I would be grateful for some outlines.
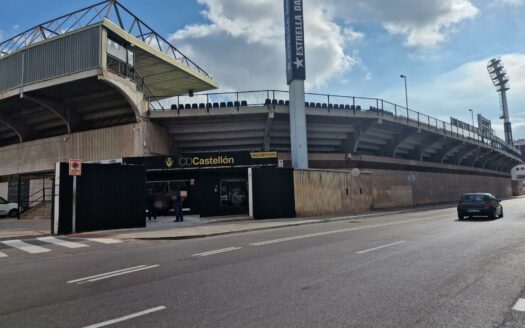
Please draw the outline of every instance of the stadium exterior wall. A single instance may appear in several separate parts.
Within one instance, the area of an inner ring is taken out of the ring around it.
[[[148,156],[158,154],[169,154],[171,149],[167,131],[163,128],[150,122],[142,121],[142,122],[92,130],[16,144],[0,148],[0,177],[22,174],[54,171],[55,162],[64,162],[70,159],[81,159],[85,162],[115,159],[126,157]]]
[[[295,206],[296,216],[301,217],[346,214],[369,211],[372,206],[373,201],[372,182],[372,174],[368,172],[364,172],[356,177],[352,176],[350,172],[346,171],[324,170],[294,170],[294,186]]]
[[[7,200],[8,196],[8,182],[0,182],[0,197],[1,197]]]
[[[370,170],[372,176],[373,194],[373,208],[382,208],[405,207],[452,202],[457,201],[462,194],[473,192],[486,192],[494,194],[497,197],[508,197],[512,196],[511,180],[507,178],[495,177],[491,176],[435,173],[431,172],[397,171],[384,170]]]
[[[350,160],[343,154],[310,154],[310,167],[314,169],[329,171],[337,170],[348,173],[353,168],[359,168],[363,174],[370,174],[371,196],[372,200],[368,209],[377,209],[403,207],[454,202],[458,200],[461,194],[472,192],[486,192],[491,193],[498,197],[512,197],[512,188],[510,175],[494,171],[471,168],[467,168],[459,166],[370,156],[353,156]],[[334,208],[331,212],[327,210],[318,213],[312,210],[304,212],[313,215],[343,214],[343,211],[338,210],[340,204],[333,204],[324,197],[319,195],[314,197],[309,197],[310,207],[323,209],[327,206]],[[309,190],[310,194],[320,193],[327,195],[328,193],[324,185],[328,180],[330,186],[338,192],[342,183],[352,187],[352,183],[345,182],[345,174],[334,179],[330,178],[318,179],[317,183],[320,187]],[[279,153],[279,158],[284,161],[285,167],[290,165],[289,153]],[[355,213],[364,209],[355,210],[347,209],[344,214]],[[361,187],[361,192],[366,193],[368,189]],[[354,192],[354,198],[361,197]],[[342,197],[338,194],[330,197]],[[349,192],[352,193],[353,189],[349,187]],[[300,205],[298,213],[302,212]]]

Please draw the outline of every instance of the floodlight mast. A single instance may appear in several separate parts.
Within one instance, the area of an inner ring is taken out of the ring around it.
[[[487,68],[492,81],[498,93],[500,93],[501,109],[502,113],[500,119],[504,119],[504,126],[505,140],[508,145],[513,145],[513,141],[512,130],[510,119],[508,111],[508,105],[506,93],[510,88],[509,83],[509,78],[502,62],[500,58],[495,58],[488,61]]]

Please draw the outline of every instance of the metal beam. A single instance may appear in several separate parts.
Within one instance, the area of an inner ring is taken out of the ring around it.
[[[16,133],[19,139],[19,142],[23,142],[27,136],[28,130],[24,123],[15,119],[9,115],[5,113],[0,113],[0,124],[2,124],[6,126],[12,130]]]
[[[70,107],[52,100],[41,97],[32,96],[22,93],[20,95],[20,99],[25,99],[41,106],[45,108],[51,112],[63,121],[67,128],[68,133],[71,133],[76,126],[81,122],[80,116],[74,111],[72,111]]]

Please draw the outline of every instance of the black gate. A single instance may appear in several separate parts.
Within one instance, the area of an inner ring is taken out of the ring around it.
[[[293,177],[293,169],[271,168],[252,168],[253,200],[253,215],[255,219],[290,218],[295,217],[295,201]]]
[[[76,232],[116,229],[145,227],[145,171],[143,166],[130,166],[95,164],[82,164],[82,176],[77,177],[76,211]],[[68,175],[68,164],[62,162],[60,166],[58,211],[55,211],[53,219],[59,221],[54,221],[55,233],[63,234],[72,232],[73,184],[73,178]]]

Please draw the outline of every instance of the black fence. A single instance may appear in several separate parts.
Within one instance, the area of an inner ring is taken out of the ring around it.
[[[76,232],[116,229],[145,227],[145,171],[143,166],[130,166],[95,164],[83,164],[82,169],[82,176],[77,177],[76,210]],[[63,163],[60,165],[59,200],[58,217],[53,217],[54,222],[58,219],[56,233],[65,234],[73,232],[73,178],[68,175],[68,164]]]
[[[273,168],[252,168],[253,197],[253,215],[255,219],[295,218],[295,203],[294,186],[293,169]]]

